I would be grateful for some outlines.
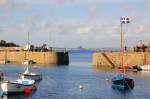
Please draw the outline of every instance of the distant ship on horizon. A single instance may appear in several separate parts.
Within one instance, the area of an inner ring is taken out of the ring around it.
[[[87,51],[92,52],[97,51],[101,52],[106,51],[118,52],[119,50],[119,48],[85,48],[81,46],[76,47],[78,48],[71,48],[67,50],[70,52],[76,52]]]

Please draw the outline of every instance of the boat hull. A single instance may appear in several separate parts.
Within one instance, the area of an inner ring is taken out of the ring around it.
[[[2,81],[1,86],[3,93],[4,94],[16,94],[25,93],[25,90],[28,89],[30,91],[35,91],[36,89],[36,88],[35,84],[27,85],[26,85],[15,83],[10,82],[6,81],[8,82],[3,82]]]
[[[42,80],[42,75],[40,74],[33,74],[35,75],[31,74],[20,74],[20,78],[23,79],[23,78],[28,79],[35,80],[33,81],[38,81]]]
[[[112,80],[112,88],[120,90],[124,90],[133,89],[134,87],[134,80],[130,78],[125,77],[123,76],[124,77],[120,76],[116,76],[118,77],[114,77]]]
[[[140,66],[135,65],[131,66],[119,67],[119,70],[121,70],[124,71],[122,70],[129,71],[141,71],[142,70]]]
[[[150,65],[144,65],[139,67],[143,70],[148,70],[146,71],[150,70]]]
[[[21,62],[23,63],[21,64],[26,65],[34,64],[36,63],[32,60],[25,60]]]
[[[115,89],[122,90],[126,90],[127,88],[126,89],[124,85],[112,84],[112,88]]]

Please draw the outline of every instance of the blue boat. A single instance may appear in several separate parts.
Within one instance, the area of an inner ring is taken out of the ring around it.
[[[125,76],[121,74],[116,76],[112,79],[112,88],[120,90],[124,91],[123,90],[133,89],[134,87],[134,80]]]

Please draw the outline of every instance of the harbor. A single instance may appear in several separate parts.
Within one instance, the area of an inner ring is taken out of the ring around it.
[[[68,99],[72,98],[83,99],[87,98],[90,99],[100,98],[103,97],[103,99],[119,99],[123,98],[128,99],[138,99],[135,97],[147,99],[149,98],[149,93],[150,87],[146,86],[149,84],[150,75],[149,77],[150,73],[149,71],[145,72],[128,72],[128,75],[135,78],[134,79],[136,82],[136,86],[132,91],[120,92],[111,88],[111,83],[107,82],[106,79],[110,79],[116,74],[116,70],[114,69],[107,69],[93,68],[91,62],[92,64],[92,56],[93,52],[83,52],[81,53],[70,53],[70,62],[69,66],[53,66],[45,67],[43,64],[43,67],[38,65],[31,68],[32,73],[33,72],[37,72],[42,73],[43,78],[41,82],[38,84],[38,88],[37,91],[28,96],[27,96],[23,94],[19,95],[3,96],[3,99],[9,99],[7,98],[15,99],[19,98],[20,99],[28,98],[33,99],[37,99],[41,98],[48,99],[52,98],[59,99]],[[7,64],[3,65],[0,65],[3,70],[7,75],[6,76],[7,79],[13,80],[17,78],[19,73],[24,71],[24,66],[16,65]],[[82,89],[79,88],[79,85],[83,85],[84,88]],[[81,57],[85,57],[84,59]],[[2,94],[1,90],[0,94]]]
[[[149,99],[150,95],[150,29],[149,31],[150,23],[149,19],[150,15],[150,0],[0,0],[0,99]]]
[[[1,85],[1,89],[3,93],[2,94],[2,98],[12,95],[24,94],[24,95],[28,96],[37,91],[38,87],[38,86],[37,82],[41,83],[40,82],[43,78],[43,73],[35,72],[31,71],[31,68],[33,68],[33,65],[43,65],[51,67],[49,66],[53,65],[63,65],[67,66],[69,63],[69,56],[67,51],[66,50],[58,49],[54,51],[54,49],[52,48],[48,49],[47,47],[46,49],[46,44],[42,44],[44,45],[42,47],[34,48],[34,45],[29,45],[29,41],[28,44],[24,48],[19,45],[17,45],[14,43],[7,43],[6,41],[2,40],[1,39],[0,44],[1,48],[0,48],[1,64],[5,65],[6,64],[12,65],[13,64],[17,65],[18,64],[24,67],[24,72],[18,72],[18,76],[17,79],[8,79],[5,74],[3,70],[2,69],[0,75]]]

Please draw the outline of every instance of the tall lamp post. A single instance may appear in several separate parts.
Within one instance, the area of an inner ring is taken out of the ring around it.
[[[124,60],[124,51],[125,53],[124,44],[125,46],[124,41],[124,37],[123,28],[123,24],[129,24],[130,23],[130,19],[127,17],[121,17],[120,20],[121,31],[120,34],[121,40],[120,38],[121,45],[120,43],[121,51],[121,67],[123,67],[123,74],[125,74]]]

